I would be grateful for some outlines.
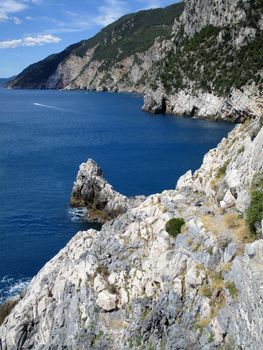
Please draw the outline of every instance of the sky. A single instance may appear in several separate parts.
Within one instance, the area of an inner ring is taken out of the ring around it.
[[[138,11],[144,9],[163,7],[179,1],[173,0],[0,0],[0,78],[10,77],[19,73],[29,65],[38,61],[51,54],[59,52],[68,46],[81,40],[90,38],[102,28],[125,14]]]

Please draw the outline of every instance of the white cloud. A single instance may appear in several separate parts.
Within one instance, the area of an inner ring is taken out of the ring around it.
[[[2,21],[10,19],[8,15],[13,14],[21,11],[27,8],[26,4],[20,1],[14,0],[1,0],[0,3],[0,21]]]
[[[60,42],[61,39],[59,37],[51,35],[52,34],[47,34],[43,35],[39,35],[34,37],[32,36],[28,36],[24,38],[4,41],[0,41],[0,49],[4,49],[22,47],[20,46],[26,47],[30,47],[42,45],[52,43],[56,43]]]
[[[68,21],[58,21],[50,18],[49,20],[52,20],[56,26],[45,31],[48,33],[60,33],[77,32],[81,32],[89,30],[95,26],[99,26],[103,27],[113,22],[125,14],[130,12],[129,4],[123,0],[104,0],[102,5],[98,6],[97,10],[97,14],[93,15],[85,15],[70,11],[64,11],[68,18]]]
[[[42,0],[19,0],[22,1],[25,3],[32,3],[36,5],[38,5],[42,3],[44,1]]]
[[[22,11],[28,8],[28,5],[32,4],[37,5],[41,4],[43,0],[0,0],[0,22],[2,21],[13,20],[15,24],[21,24],[20,20],[16,17],[12,17],[12,14],[14,14]]]
[[[15,17],[12,17],[13,20],[16,25],[18,25],[22,23],[22,20],[17,17],[13,16]]]
[[[142,5],[141,9],[145,9],[156,8],[163,7],[162,1],[156,0],[138,0],[136,1]]]
[[[94,16],[93,22],[96,24],[105,26],[113,22],[123,15],[127,13],[129,10],[126,2],[121,0],[105,0],[105,4],[101,6],[98,7],[99,15],[95,17]]]

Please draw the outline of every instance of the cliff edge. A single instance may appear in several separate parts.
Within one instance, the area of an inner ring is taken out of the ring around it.
[[[56,349],[159,349],[173,350],[178,349],[238,349],[255,350],[263,347],[262,325],[263,309],[263,254],[262,224],[263,214],[263,134],[262,119],[256,119],[237,126],[219,145],[205,156],[203,166],[193,174],[189,172],[179,179],[176,189],[147,197],[142,203],[103,225],[101,231],[90,230],[78,233],[33,279],[17,303],[5,318],[0,328],[0,342],[2,350],[29,349],[41,350]]]

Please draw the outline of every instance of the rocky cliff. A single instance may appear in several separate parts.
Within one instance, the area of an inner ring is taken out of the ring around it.
[[[147,92],[143,109],[149,112],[156,113],[160,111],[177,115],[186,115],[198,118],[214,118],[233,121],[241,121],[254,115],[260,115],[261,111],[257,111],[257,105],[262,95],[263,64],[261,59],[263,43],[263,6],[262,1],[244,0],[246,1],[200,0],[196,1],[188,0],[185,4],[184,12],[175,22],[172,33],[171,43],[166,49],[166,53],[161,60],[153,64],[152,71],[158,70],[158,74],[155,74],[155,88]],[[161,100],[162,108],[159,108]]]
[[[89,159],[87,162],[80,165],[76,180],[73,186],[70,201],[71,207],[86,208],[87,210],[86,219],[93,222],[105,223],[107,221],[116,217],[121,214],[125,213],[130,207],[139,205],[145,198],[144,196],[138,196],[131,198],[129,198],[115,191],[109,183],[105,180],[101,169],[93,160]]]
[[[250,119],[261,115],[263,110],[263,100],[261,94],[256,86],[252,86],[248,87],[244,87],[242,91],[240,90],[234,89],[229,97],[218,96],[212,93],[204,92],[200,90],[195,92],[187,90],[182,90],[169,95],[162,86],[155,91],[149,89],[144,96],[144,104],[141,110],[154,114],[160,114],[165,113],[178,116],[183,116],[201,119],[221,120],[231,122],[236,122],[241,123],[250,118]]]
[[[8,86],[15,88],[82,89],[102,91],[133,91],[146,93],[144,111],[192,116],[198,118],[214,118],[233,121],[242,121],[249,117],[258,115],[256,105],[262,94],[263,72],[262,56],[263,52],[263,5],[261,0],[197,0],[185,0],[184,3],[175,4],[164,9],[149,10],[125,16],[104,29],[94,37],[71,46],[59,54],[50,56],[44,60],[29,67],[14,79]],[[158,106],[161,98],[162,104]]]
[[[207,154],[200,169],[193,174],[189,172],[179,179],[176,189],[149,196],[141,204],[128,208],[125,213],[104,224],[101,231],[90,230],[78,233],[34,278],[15,306],[11,304],[0,328],[0,346],[1,350],[30,349],[40,350],[55,349],[159,349],[173,350],[180,349],[235,349],[254,350],[263,348],[262,318],[263,314],[263,249],[262,230],[263,208],[263,134],[262,119],[257,119],[237,126],[218,146]]]

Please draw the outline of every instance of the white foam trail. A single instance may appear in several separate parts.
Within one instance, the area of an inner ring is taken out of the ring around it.
[[[87,213],[87,209],[85,208],[69,208],[68,210],[68,214],[72,222],[83,222],[85,219]]]
[[[25,288],[26,288],[30,281],[30,279],[26,278],[22,278],[17,280],[14,278],[8,276],[4,276],[0,281],[0,288],[2,287],[1,285],[4,284],[3,289],[0,289],[0,300],[0,304],[4,303],[8,298],[14,297],[20,295]]]
[[[33,103],[33,105],[40,107],[51,109],[55,110],[62,111],[66,112],[80,114],[76,111],[70,110],[69,109],[65,109],[60,107],[49,105],[47,105],[39,103]]]
[[[10,286],[9,290],[9,294],[13,296],[16,295],[20,294],[25,288],[28,285],[29,281],[17,281],[15,284]]]

